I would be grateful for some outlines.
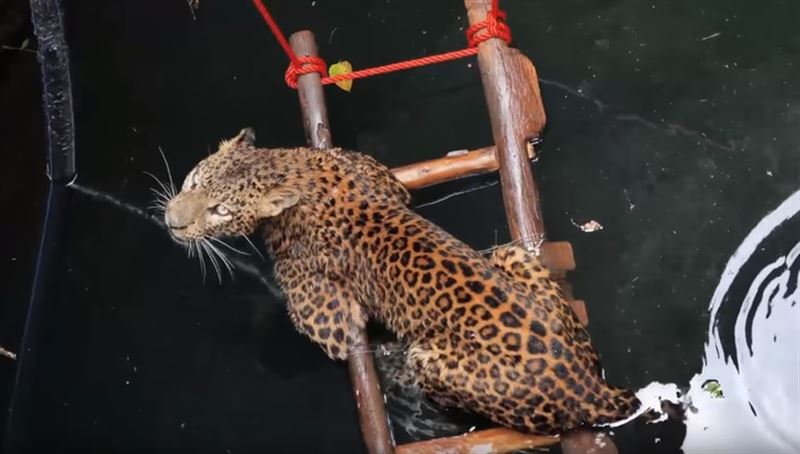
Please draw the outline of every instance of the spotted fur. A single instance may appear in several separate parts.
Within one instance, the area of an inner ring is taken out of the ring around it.
[[[288,298],[288,311],[297,329],[321,346],[331,359],[346,359],[354,327],[363,327],[368,317],[384,323],[408,346],[408,365],[421,389],[436,403],[477,412],[504,426],[536,434],[557,434],[582,426],[592,426],[626,418],[640,406],[633,393],[606,384],[588,334],[566,302],[563,293],[534,255],[514,246],[499,249],[488,259],[408,208],[410,197],[403,185],[382,165],[364,154],[338,149],[256,149],[252,130],[246,129],[196,166],[188,176],[182,190],[168,205],[164,218],[177,241],[191,241],[203,236],[223,237],[262,232],[267,250],[275,261],[276,277]]]

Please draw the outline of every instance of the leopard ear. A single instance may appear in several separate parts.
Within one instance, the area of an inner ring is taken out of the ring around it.
[[[242,129],[234,139],[233,138],[234,143],[244,145],[250,146],[254,146],[256,137],[254,128],[250,127],[247,127]]]
[[[232,150],[244,147],[253,147],[255,143],[255,132],[253,128],[248,127],[241,130],[235,137],[221,142],[219,147],[219,151],[225,151]]]
[[[261,219],[276,216],[285,210],[297,204],[300,199],[300,192],[295,189],[283,186],[279,186],[271,189],[259,202],[258,207],[258,214]]]

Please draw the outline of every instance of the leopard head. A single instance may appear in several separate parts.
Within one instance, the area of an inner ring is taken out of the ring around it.
[[[206,239],[245,236],[253,233],[264,219],[275,216],[299,202],[302,194],[296,189],[284,184],[286,177],[285,169],[274,168],[268,155],[270,150],[255,148],[255,132],[250,128],[245,128],[231,139],[222,141],[217,151],[201,161],[187,174],[179,192],[169,199],[164,210],[164,221],[173,239],[183,244],[197,243]]]

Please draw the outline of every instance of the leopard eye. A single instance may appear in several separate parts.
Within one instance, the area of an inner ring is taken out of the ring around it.
[[[209,210],[211,213],[220,216],[227,216],[231,214],[230,209],[227,207],[221,204],[217,204],[210,207]]]

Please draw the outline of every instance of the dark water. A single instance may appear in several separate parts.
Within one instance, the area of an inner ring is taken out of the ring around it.
[[[549,124],[535,172],[543,197],[549,237],[573,243],[579,268],[571,276],[577,296],[587,301],[592,335],[610,381],[638,389],[654,381],[687,385],[702,369],[709,324],[709,307],[728,260],[757,223],[800,188],[800,34],[796,29],[800,5],[790,1],[555,2],[503,0],[515,42],[537,64]],[[150,222],[115,205],[72,189],[55,191],[64,227],[52,234],[48,284],[28,353],[20,351],[46,194],[41,98],[34,53],[4,50],[0,54],[1,132],[7,162],[0,182],[4,236],[0,345],[19,353],[30,371],[14,395],[15,362],[0,358],[3,404],[16,403],[5,438],[24,452],[252,452],[358,452],[363,451],[346,368],[325,359],[320,350],[294,332],[282,307],[262,284],[241,274],[234,282],[200,281],[199,267]],[[296,94],[282,83],[287,60],[248,1],[201,0],[195,21],[183,0],[114,1],[65,2],[76,111],[78,185],[138,208],[149,204],[151,182],[142,171],[164,172],[157,148],[163,148],[176,174],[181,176],[220,141],[248,125],[256,128],[259,146],[295,146],[304,141]],[[484,146],[492,140],[475,62],[462,61],[356,82],[350,95],[330,86],[327,93],[335,143],[369,153],[391,166],[437,157],[451,150]],[[465,19],[461,1],[268,1],[283,30],[313,29],[328,63],[347,58],[358,68],[463,47]],[[415,192],[421,213],[478,249],[508,240],[499,190],[487,176]],[[688,429],[678,422],[636,424],[614,429],[621,452],[677,452]],[[2,44],[17,47],[30,35],[30,27],[3,19]],[[573,226],[596,219],[605,229],[588,234]],[[787,234],[775,247],[787,255],[798,237]],[[24,2],[9,2],[7,17],[24,8]],[[489,186],[433,204],[445,195]]]

